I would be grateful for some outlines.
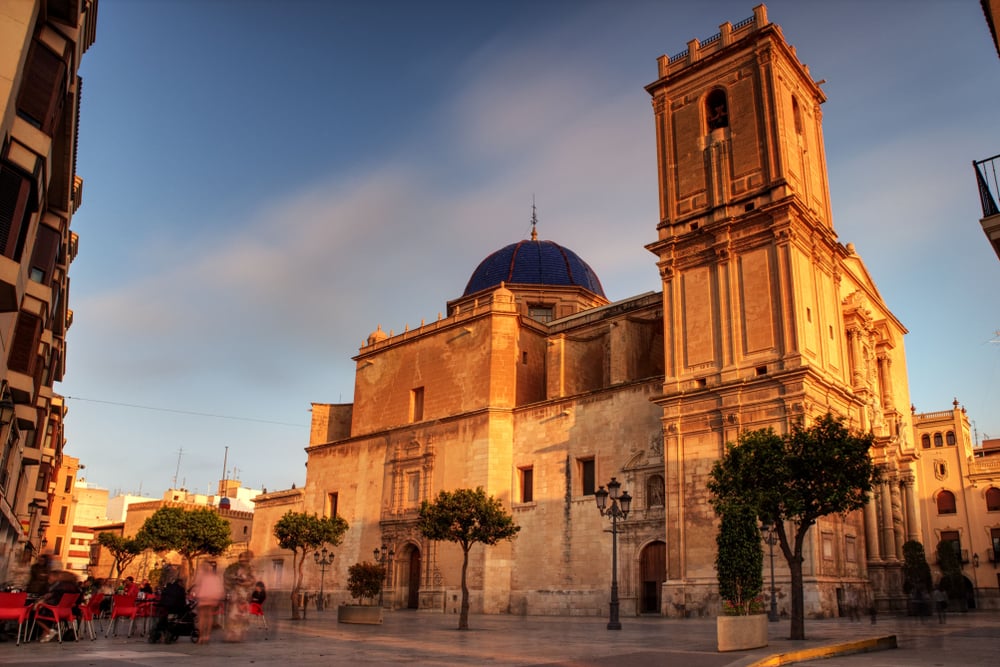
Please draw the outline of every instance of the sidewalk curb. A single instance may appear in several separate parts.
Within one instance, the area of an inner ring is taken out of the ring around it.
[[[830,657],[836,655],[844,655],[893,649],[897,648],[897,640],[896,635],[883,636],[848,642],[810,648],[772,655],[749,664],[745,667],[776,667],[804,661]]]

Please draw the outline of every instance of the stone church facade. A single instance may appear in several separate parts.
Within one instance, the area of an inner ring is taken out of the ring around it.
[[[475,269],[463,295],[448,302],[446,317],[397,334],[376,329],[358,351],[354,401],[346,405],[314,404],[305,488],[262,495],[257,503],[252,547],[273,587],[289,587],[290,557],[276,548],[268,527],[288,509],[344,516],[350,526],[326,582],[336,598],[345,600],[346,569],[385,544],[394,554],[384,598],[386,606],[452,612],[459,606],[461,551],[455,544],[429,542],[415,529],[419,505],[443,490],[481,486],[509,509],[521,530],[514,542],[471,550],[469,577],[474,613],[600,615],[608,613],[611,554],[610,523],[598,514],[593,491],[615,476],[634,498],[631,512],[618,529],[621,614],[715,615],[719,609],[714,568],[716,523],[705,486],[710,467],[742,430],[772,427],[781,432],[830,411],[877,438],[874,455],[886,478],[866,510],[824,520],[810,531],[804,571],[807,615],[836,615],[848,600],[871,601],[883,610],[898,608],[903,541],[920,536],[914,497],[914,452],[902,326],[885,305],[853,246],[839,243],[831,219],[820,111],[825,95],[760,5],[748,20],[721,26],[718,34],[659,62],[659,78],[646,88],[652,98],[659,172],[660,220],[649,249],[660,270],[663,289],[610,303],[591,267],[565,246],[533,236],[492,253]],[[789,608],[787,573],[780,555],[776,560],[779,610]]]

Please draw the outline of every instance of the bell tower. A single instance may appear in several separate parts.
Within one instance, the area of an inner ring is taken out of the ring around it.
[[[718,33],[703,40],[691,40],[683,52],[658,58],[658,79],[647,87],[654,108],[659,184],[657,239],[646,247],[657,256],[663,286],[664,338],[664,386],[656,401],[663,409],[667,570],[663,592],[664,610],[711,608],[715,552],[714,531],[704,529],[715,520],[704,484],[712,464],[742,431],[770,427],[784,433],[795,420],[809,420],[828,411],[850,417],[854,426],[866,430],[887,407],[878,392],[874,346],[867,352],[859,344],[879,337],[873,326],[858,324],[859,347],[847,341],[851,298],[867,305],[856,308],[858,316],[884,305],[851,247],[839,244],[832,224],[820,108],[826,97],[776,25],[768,21],[766,8],[759,4],[748,19],[721,25]],[[904,330],[885,312],[888,328],[899,341]],[[885,337],[881,354],[889,355]]]
[[[659,178],[659,210],[658,239],[646,247],[657,256],[664,287],[666,362],[665,396],[766,378],[807,366],[843,383],[843,350],[836,332],[842,329],[836,286],[838,255],[843,253],[832,226],[820,111],[825,95],[760,4],[749,19],[720,26],[720,32],[702,41],[692,39],[684,52],[658,60],[659,79],[647,87],[654,106]],[[774,412],[762,421],[774,421]]]

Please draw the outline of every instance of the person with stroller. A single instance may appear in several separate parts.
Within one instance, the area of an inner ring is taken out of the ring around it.
[[[170,641],[169,637],[170,629],[170,616],[172,615],[176,618],[183,617],[189,610],[187,599],[187,593],[182,580],[177,577],[176,571],[167,571],[167,577],[168,581],[161,591],[155,607],[157,622],[149,637],[149,643],[155,643],[162,635],[166,641]]]

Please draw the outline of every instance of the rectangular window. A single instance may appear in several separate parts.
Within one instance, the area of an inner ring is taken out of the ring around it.
[[[834,559],[833,537],[832,533],[822,533],[822,551],[823,559],[831,561]]]
[[[59,519],[58,521],[60,525],[64,525],[66,523],[67,513],[68,508],[64,505],[60,510]]]
[[[847,562],[855,562],[857,558],[856,551],[856,540],[855,536],[849,535],[845,537],[845,557]]]
[[[34,371],[38,354],[38,349],[41,332],[41,319],[36,315],[22,310],[18,315],[18,318],[10,348],[8,365],[10,369],[28,375],[34,375]]]
[[[593,458],[587,459],[578,459],[578,470],[581,484],[580,489],[582,495],[593,495],[596,489],[595,484],[596,477],[595,470],[595,462]]]
[[[32,255],[31,266],[29,277],[33,281],[50,285],[54,271],[56,259],[61,241],[61,236],[60,232],[46,225],[39,225]]]
[[[71,491],[73,479],[72,476],[67,475],[65,482],[64,489],[64,493],[68,493]]]
[[[532,304],[528,306],[528,317],[539,322],[547,323],[554,319],[554,311],[552,305],[536,304]]]
[[[950,543],[959,561],[962,562],[962,552],[961,548],[960,535],[958,531],[941,531],[941,543]]]
[[[19,242],[27,213],[30,193],[30,181],[12,168],[2,165],[0,169],[0,254],[15,260],[20,261]]]
[[[271,586],[273,589],[277,589],[281,587],[283,583],[283,566],[284,562],[281,558],[272,560],[271,575]]]
[[[529,503],[533,502],[533,467],[520,468],[521,503]]]
[[[53,550],[54,554],[58,556],[61,554],[63,538],[61,536],[56,538],[55,543]]]
[[[326,516],[331,518],[338,516],[338,502],[339,498],[337,492],[328,493],[328,499],[326,511]]]
[[[424,408],[424,387],[419,387],[411,390],[410,413],[410,422],[418,422],[423,420]]]
[[[407,500],[409,504],[413,505],[419,502],[420,498],[420,476],[419,472],[410,472],[406,474],[407,492]]]
[[[51,135],[61,108],[66,88],[66,64],[60,56],[45,46],[37,37],[31,44],[24,70],[23,82],[18,96],[17,105],[18,115],[47,134]]]

